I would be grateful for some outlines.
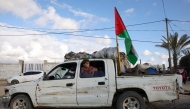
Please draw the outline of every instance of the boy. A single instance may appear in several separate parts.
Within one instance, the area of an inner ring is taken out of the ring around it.
[[[81,77],[86,78],[92,77],[94,72],[98,71],[96,70],[98,69],[92,66],[90,66],[90,61],[88,59],[84,59],[82,62],[83,66],[81,69]]]

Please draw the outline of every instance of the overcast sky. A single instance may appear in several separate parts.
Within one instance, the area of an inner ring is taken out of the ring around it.
[[[116,46],[115,42],[114,13],[114,7],[116,7],[124,23],[127,27],[130,36],[133,41],[133,44],[142,62],[142,63],[147,62],[153,64],[164,64],[168,65],[168,54],[167,50],[160,48],[154,46],[161,43],[162,36],[166,36],[166,25],[164,21],[165,17],[162,0],[117,0],[113,1],[109,0],[81,0],[77,2],[73,0],[0,0],[0,62],[3,63],[18,62],[19,58],[27,62],[43,62],[44,59],[53,62],[63,62],[65,54],[71,51],[77,52],[84,51],[91,53],[106,47],[112,47]],[[179,20],[182,22],[172,21],[170,22],[169,33],[173,34],[171,28],[181,36],[184,34],[190,35],[190,23],[181,21],[190,21],[190,0],[164,0],[166,17],[171,20]],[[120,51],[125,51],[123,40],[119,40]],[[155,21],[159,21],[161,22],[150,23]],[[141,24],[143,25],[134,25],[136,24]],[[9,28],[11,27],[18,27],[16,28]],[[142,42],[144,41],[150,41],[148,42]],[[143,23],[147,23],[149,24],[142,24]],[[103,38],[96,38],[101,37]]]

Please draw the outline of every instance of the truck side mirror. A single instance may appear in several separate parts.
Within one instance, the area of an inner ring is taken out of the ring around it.
[[[46,76],[46,72],[44,72],[44,78]]]
[[[47,79],[47,75],[45,71],[43,75],[43,80],[46,80]]]

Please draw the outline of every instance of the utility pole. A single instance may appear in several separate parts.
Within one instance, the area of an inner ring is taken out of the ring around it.
[[[167,39],[168,47],[169,59],[168,58],[169,63],[170,73],[172,73],[171,60],[170,46],[169,36],[168,29],[168,20],[169,19],[165,18],[166,23],[166,27]]]

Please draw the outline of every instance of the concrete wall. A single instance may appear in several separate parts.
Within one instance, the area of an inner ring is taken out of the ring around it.
[[[25,72],[33,70],[37,70],[44,71],[44,67],[43,69],[44,63],[24,63],[23,73],[24,72]]]
[[[47,73],[54,67],[60,63],[53,62],[49,62],[46,60],[45,59],[43,65],[40,66],[43,66],[39,68],[41,69],[36,69],[36,67],[34,67],[38,64],[35,65],[35,63],[31,63],[33,64],[32,68],[31,66],[30,69],[26,68],[27,66],[25,65],[23,60],[18,60],[20,61],[16,64],[6,63],[0,63],[0,80],[5,80],[10,77],[13,76],[18,75],[28,70],[42,70],[46,72]]]
[[[43,69],[44,67],[44,72],[48,73],[52,68],[59,64],[60,63],[53,62],[49,62],[46,60],[44,60],[44,65]]]
[[[18,60],[20,61],[16,64],[4,63],[0,63],[0,80],[4,80],[12,76],[16,75],[21,74],[23,69],[22,70],[24,61],[22,60]]]

